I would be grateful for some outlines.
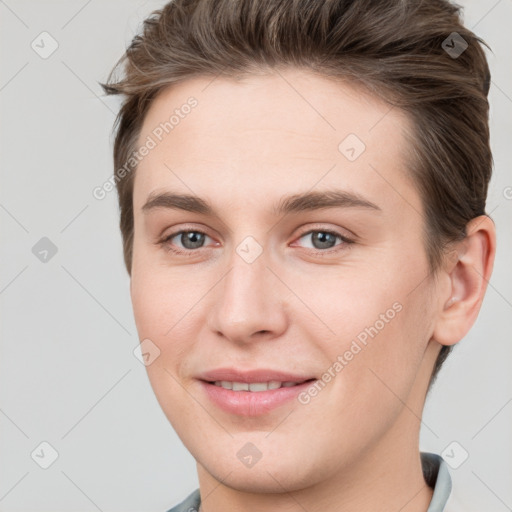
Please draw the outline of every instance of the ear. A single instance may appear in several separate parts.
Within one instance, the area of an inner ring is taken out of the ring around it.
[[[443,295],[440,299],[440,309],[439,314],[432,337],[442,345],[453,345],[461,340],[473,325],[479,312],[492,271],[496,248],[496,236],[495,225],[490,217],[484,215],[472,219],[467,225],[465,239],[458,243],[455,248],[456,258],[451,260],[447,268],[442,271],[448,279],[448,285],[443,291]]]

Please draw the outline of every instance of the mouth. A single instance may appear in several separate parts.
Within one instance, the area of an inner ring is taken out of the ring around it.
[[[219,381],[199,380],[202,389],[207,399],[218,408],[224,412],[234,416],[249,417],[263,416],[276,409],[281,408],[293,402],[301,392],[305,391],[312,383],[317,382],[316,377],[304,380],[294,381],[280,381],[274,380],[258,382],[228,381]]]
[[[211,384],[229,390],[236,392],[245,391],[257,393],[279,389],[285,387],[295,387],[305,383],[315,381],[315,377],[310,379],[295,381],[280,381],[274,380],[259,382],[252,382],[230,381],[221,380],[215,381],[203,381]]]

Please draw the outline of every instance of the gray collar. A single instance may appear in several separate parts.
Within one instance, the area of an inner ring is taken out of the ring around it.
[[[427,512],[442,512],[445,508],[447,502],[452,489],[452,482],[447,465],[441,456],[433,453],[425,452],[420,452],[424,477],[427,483],[434,491],[430,505]]]

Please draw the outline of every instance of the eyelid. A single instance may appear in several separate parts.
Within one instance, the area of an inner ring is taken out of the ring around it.
[[[328,225],[320,223],[314,223],[309,225],[302,231],[300,231],[299,235],[296,235],[295,238],[300,238],[312,232],[326,232],[331,233],[338,236],[347,242],[354,242],[358,240],[357,235],[351,231],[345,228],[337,227],[329,227]]]
[[[159,238],[156,243],[158,245],[165,245],[170,243],[170,240],[181,234],[188,232],[200,233],[212,239],[214,239],[205,229],[192,226],[181,226],[180,228],[160,237]],[[197,253],[201,249],[206,249],[209,247],[201,247],[197,249],[184,249],[178,248],[175,252]],[[174,252],[174,249],[170,250]]]
[[[167,232],[167,234],[163,234],[158,237],[159,242],[164,241],[175,236],[184,232],[198,232],[210,237],[210,238],[214,238],[208,233],[209,230],[205,228],[196,226],[198,225],[179,224],[178,228],[171,227],[164,230],[164,233]]]
[[[329,256],[340,252],[348,249],[351,244],[355,243],[354,239],[350,238],[336,230],[328,228],[316,227],[318,228],[311,228],[305,231],[295,238],[296,241],[312,233],[317,232],[329,233],[330,234],[341,240],[341,242],[327,249],[303,248],[316,256]],[[293,247],[297,245],[292,245]]]
[[[306,249],[312,252],[316,255],[329,254],[335,253],[341,251],[340,246],[349,245],[355,242],[356,236],[352,233],[348,236],[338,230],[342,228],[331,228],[321,224],[317,225],[309,226],[295,236],[294,240],[297,240],[305,236],[315,232],[322,232],[331,234],[339,239],[343,242],[331,248],[325,249]],[[193,232],[200,233],[212,239],[214,238],[208,234],[207,230],[190,225],[180,225],[180,228],[159,238],[156,244],[166,247],[168,251],[176,254],[187,255],[194,255],[203,249],[208,249],[212,247],[200,247],[196,249],[190,249],[174,248],[168,247],[171,239],[185,232]]]

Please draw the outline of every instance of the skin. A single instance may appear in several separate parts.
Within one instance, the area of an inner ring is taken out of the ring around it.
[[[163,90],[149,109],[139,139],[140,143],[192,95],[199,103],[139,164],[134,183],[134,236],[131,295],[139,339],[151,339],[161,353],[147,368],[149,379],[162,409],[196,462],[204,511],[340,511],[426,511],[433,493],[423,480],[419,452],[419,428],[428,382],[441,345],[458,343],[475,321],[492,267],[495,248],[494,223],[486,216],[470,222],[466,240],[453,247],[436,279],[430,273],[422,235],[424,223],[421,199],[408,175],[405,134],[412,130],[408,117],[348,82],[337,83],[304,70],[290,68],[238,79],[198,77]],[[294,400],[262,416],[246,418],[224,412],[206,398],[196,377],[201,371],[227,366],[280,369],[321,377],[364,329],[372,325],[396,302],[403,308],[306,406]],[[357,207],[330,208],[275,216],[271,209],[284,195],[337,188],[355,193],[377,205],[380,210]],[[141,211],[150,193],[165,191],[198,195],[211,203],[216,213],[212,216],[167,208]],[[350,132],[365,143],[367,149],[351,163],[337,147]],[[235,250],[247,236],[253,236],[264,250],[254,262],[248,264]],[[180,234],[161,245],[159,241],[178,230],[205,231],[203,247],[189,249]],[[260,460],[249,469],[235,455],[249,441],[263,454]],[[332,230],[354,241],[348,244],[337,237],[327,249],[315,243],[311,231]],[[191,252],[192,257],[173,253],[171,248]]]

